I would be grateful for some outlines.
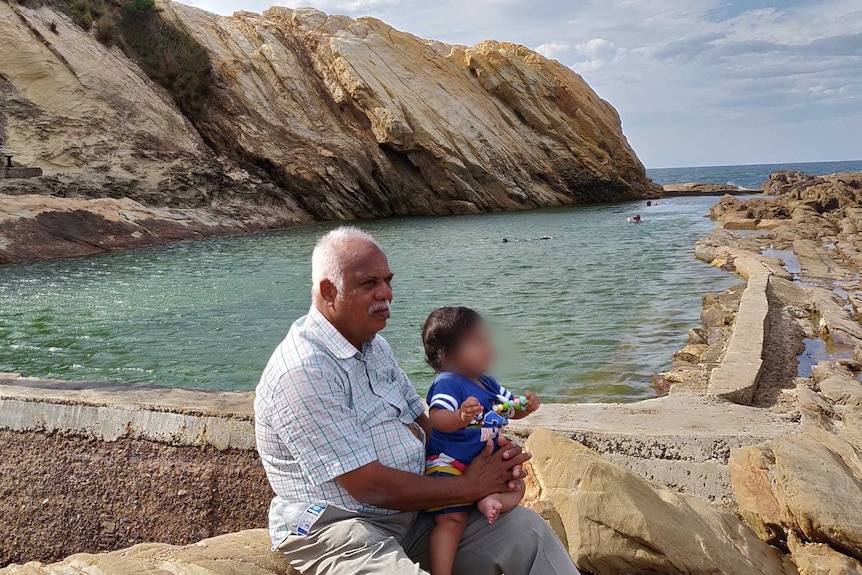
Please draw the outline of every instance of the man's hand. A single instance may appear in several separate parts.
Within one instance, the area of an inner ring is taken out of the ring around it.
[[[517,482],[526,475],[520,467],[531,458],[531,454],[523,452],[519,446],[507,438],[502,436],[497,439],[498,450],[494,453],[494,445],[492,441],[488,441],[486,447],[470,464],[462,476],[467,484],[476,491],[473,500],[477,500],[491,494],[509,491],[515,491],[519,488]]]
[[[489,441],[481,454],[477,456],[460,477],[429,477],[386,467],[376,461],[339,476],[337,480],[353,497],[364,503],[384,508],[402,511],[412,511],[475,502],[490,494],[518,490],[520,481],[525,475],[520,466],[531,458],[530,454],[522,452],[520,447],[505,437],[498,437],[497,442],[498,448],[495,453],[493,443]]]
[[[464,425],[468,425],[478,416],[484,412],[484,408],[477,398],[470,396],[461,405],[458,411],[458,415],[460,420]]]

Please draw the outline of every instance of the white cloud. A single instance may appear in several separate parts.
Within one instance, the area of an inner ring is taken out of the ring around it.
[[[302,7],[310,7],[331,13],[342,13],[369,12],[393,6],[400,4],[400,0],[295,0],[287,0],[279,3],[279,4],[293,8]]]

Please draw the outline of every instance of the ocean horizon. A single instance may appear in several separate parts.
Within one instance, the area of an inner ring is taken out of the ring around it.
[[[862,159],[842,161],[732,165],[675,167],[669,168],[647,168],[647,175],[658,184],[665,184],[691,182],[703,182],[717,184],[728,184],[755,190],[761,188],[762,183],[766,181],[771,173],[783,170],[796,170],[812,175],[822,175],[850,171],[862,172]]]

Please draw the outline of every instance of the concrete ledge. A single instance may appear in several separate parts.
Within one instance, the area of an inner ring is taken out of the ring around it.
[[[254,450],[253,394],[240,392],[213,392],[99,383],[16,378],[0,380],[0,429],[74,435],[97,440],[142,439],[174,446],[211,446],[221,450],[232,449]]]
[[[769,283],[770,271],[756,259],[748,257],[737,257],[733,263],[738,273],[747,278],[748,282],[741,299],[737,316],[727,350],[720,364],[711,373],[707,393],[738,404],[750,405],[761,374],[763,345],[767,334],[767,317],[769,310],[767,294]]]
[[[679,393],[631,404],[607,404],[543,405],[542,409],[528,419],[512,422],[510,427],[517,435],[525,437],[535,428],[547,428],[573,439],[602,454],[610,460],[654,483],[720,503],[732,501],[727,463],[731,449],[752,445],[785,434],[798,432],[798,425],[770,412],[692,393]]]

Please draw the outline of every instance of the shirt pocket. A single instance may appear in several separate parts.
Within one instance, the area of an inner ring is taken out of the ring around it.
[[[399,420],[401,411],[397,406],[392,404],[392,400],[379,392],[380,385],[374,386],[374,375],[370,371],[367,375],[363,373],[353,385],[362,389],[354,389],[354,409],[361,424],[367,429],[375,427],[386,421]]]
[[[409,408],[408,399],[403,392],[399,378],[399,370],[396,364],[386,364],[368,371],[370,388],[374,396],[387,406],[387,416],[396,418],[405,423],[413,420],[409,416]]]

